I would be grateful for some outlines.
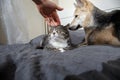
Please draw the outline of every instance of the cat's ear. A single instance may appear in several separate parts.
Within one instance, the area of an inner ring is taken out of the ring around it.
[[[68,29],[70,25],[69,22],[68,24],[63,27],[67,29]]]
[[[50,26],[49,29],[52,30],[56,27]]]

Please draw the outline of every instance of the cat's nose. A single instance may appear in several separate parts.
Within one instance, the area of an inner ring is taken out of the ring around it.
[[[55,35],[55,32],[52,34]]]

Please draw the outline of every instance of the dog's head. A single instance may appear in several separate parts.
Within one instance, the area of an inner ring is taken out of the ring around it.
[[[89,26],[87,25],[91,24],[91,15],[94,7],[92,3],[86,0],[76,0],[76,4],[75,2],[74,4],[76,8],[74,14],[74,18],[71,23],[69,27],[70,30],[75,30],[79,28],[83,28]]]

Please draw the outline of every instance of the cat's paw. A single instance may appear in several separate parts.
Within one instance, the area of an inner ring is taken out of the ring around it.
[[[64,52],[66,51],[62,48],[60,48],[59,50],[60,52]]]

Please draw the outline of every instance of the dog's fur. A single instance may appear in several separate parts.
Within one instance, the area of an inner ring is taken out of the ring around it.
[[[107,44],[115,46],[120,46],[120,10],[116,10],[109,12],[105,12],[101,10],[96,7],[90,2],[87,0],[76,0],[77,2],[77,4],[75,4],[76,9],[74,14],[75,16],[75,17],[71,23],[69,29],[71,30],[75,30],[79,28],[84,28],[85,32],[85,41],[81,44],[79,45],[89,45],[102,44],[100,45],[105,44]]]

